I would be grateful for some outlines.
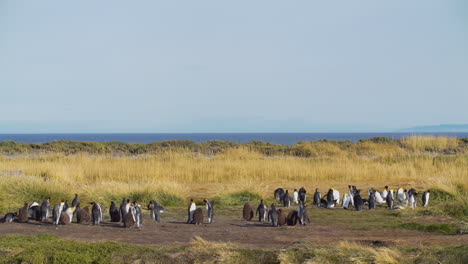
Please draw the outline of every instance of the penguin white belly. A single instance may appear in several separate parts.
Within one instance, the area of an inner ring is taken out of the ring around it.
[[[333,190],[333,194],[335,201],[336,199],[336,204],[339,204],[340,202],[340,195],[339,191],[335,190]]]
[[[349,195],[347,194],[346,193],[343,197],[343,208],[347,208],[349,207],[350,199]]]
[[[382,197],[380,193],[379,192],[375,192],[375,194],[376,202],[381,204],[384,203],[385,203],[385,202]]]
[[[384,199],[386,199],[387,195],[388,195],[388,191],[386,190],[385,190],[381,193],[381,197]]]
[[[425,196],[426,200],[425,198],[424,208],[425,207],[428,205],[430,194],[428,193],[427,192]]]

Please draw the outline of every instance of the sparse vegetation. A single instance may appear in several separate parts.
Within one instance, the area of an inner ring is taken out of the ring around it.
[[[248,249],[235,244],[210,242],[197,237],[192,242],[190,246],[175,247],[167,246],[150,246],[134,245],[115,242],[81,242],[61,239],[56,236],[44,234],[33,236],[5,235],[0,238],[0,251],[1,263],[50,263],[78,263],[82,264],[89,263],[215,263],[283,263],[287,264],[314,263],[468,263],[468,245],[437,247],[407,247],[387,246],[375,247],[359,243],[343,241],[333,246],[319,246],[308,243],[298,243],[284,250],[270,249]]]

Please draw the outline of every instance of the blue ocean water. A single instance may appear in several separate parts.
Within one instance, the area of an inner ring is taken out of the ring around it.
[[[147,143],[171,140],[191,140],[197,142],[203,142],[213,140],[224,140],[243,143],[254,141],[264,141],[279,144],[292,145],[300,141],[333,140],[338,140],[342,141],[347,140],[353,141],[380,136],[398,139],[411,135],[428,135],[457,137],[461,138],[468,137],[468,132],[420,133],[408,133],[403,133],[128,133],[114,134],[110,133],[88,134],[0,134],[0,141],[11,141],[33,143],[41,143],[62,140],[105,142],[118,141],[132,143]]]

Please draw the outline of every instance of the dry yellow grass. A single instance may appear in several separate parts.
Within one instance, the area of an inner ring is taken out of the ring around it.
[[[71,155],[51,154],[0,156],[0,170],[23,170],[28,177],[3,177],[0,186],[0,190],[21,190],[32,184],[38,188],[53,189],[60,193],[68,194],[79,193],[88,198],[97,200],[133,192],[145,193],[160,192],[172,193],[182,198],[193,197],[210,197],[224,193],[245,190],[253,191],[269,198],[275,188],[282,187],[291,189],[303,186],[312,191],[316,187],[323,189],[333,187],[341,191],[345,191],[349,183],[365,189],[371,186],[381,190],[385,184],[394,187],[412,187],[423,189],[435,186],[453,192],[456,184],[468,185],[468,154],[435,157],[429,154],[409,152],[395,144],[357,143],[348,151],[338,148],[335,144],[322,142],[318,144],[304,142],[302,147],[309,148],[313,154],[308,158],[289,156],[278,156],[268,157],[245,148],[234,148],[216,156],[207,156],[179,150],[134,156],[122,156],[81,154]],[[423,139],[417,137],[402,141],[415,150],[425,148],[430,145],[437,149],[450,147],[451,139],[435,138]],[[10,196],[0,195],[0,199],[7,197],[15,197],[13,192]],[[24,202],[15,200],[15,205]]]
[[[404,146],[414,151],[441,151],[447,149],[454,148],[458,146],[458,138],[448,137],[424,136],[411,136],[403,138],[401,141]]]

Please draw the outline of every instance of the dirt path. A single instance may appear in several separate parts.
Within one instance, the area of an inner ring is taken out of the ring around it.
[[[468,235],[447,235],[436,233],[429,233],[407,230],[390,229],[372,230],[356,230],[340,227],[334,227],[322,224],[313,224],[305,227],[299,226],[274,228],[257,222],[248,222],[237,220],[220,220],[213,224],[207,224],[196,226],[177,221],[164,221],[160,223],[156,223],[147,218],[142,228],[134,228],[126,229],[115,223],[104,223],[99,226],[72,223],[71,225],[57,227],[50,224],[43,224],[33,221],[24,224],[18,223],[8,223],[0,224],[0,234],[13,234],[32,235],[44,233],[51,233],[65,238],[83,241],[104,241],[108,240],[140,244],[187,245],[196,235],[210,241],[231,242],[257,248],[282,248],[290,246],[293,242],[308,241],[319,244],[332,244],[341,241],[354,241],[366,244],[387,245],[408,245],[412,246],[427,245],[453,245],[468,244]]]

